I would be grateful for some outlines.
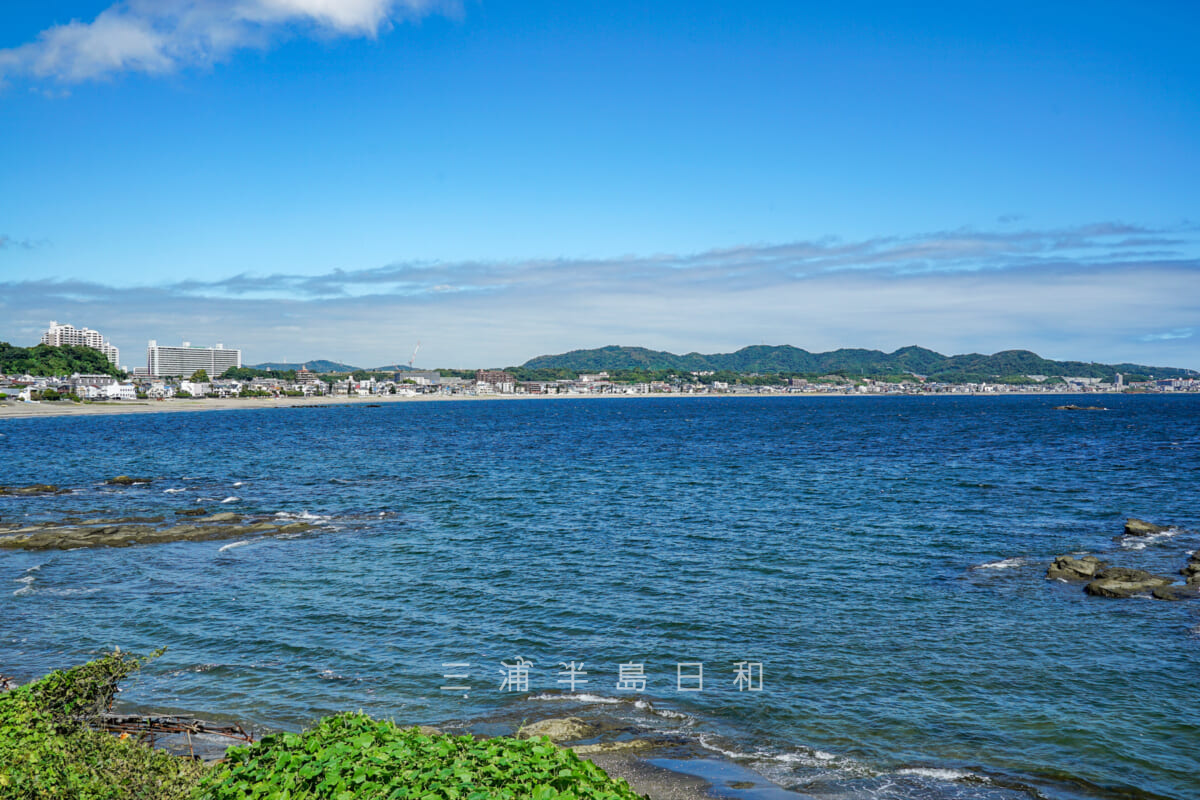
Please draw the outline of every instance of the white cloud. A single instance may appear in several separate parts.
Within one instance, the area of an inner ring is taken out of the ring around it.
[[[272,0],[122,0],[106,9],[90,22],[75,20],[43,30],[34,41],[0,52],[0,78],[21,75],[72,83],[110,76],[121,72],[166,73],[187,66],[213,64],[241,47],[265,47],[275,34],[296,26],[335,35],[374,36],[393,18],[417,16],[455,7],[451,0]]]

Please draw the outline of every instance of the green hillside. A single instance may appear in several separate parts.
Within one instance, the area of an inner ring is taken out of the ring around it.
[[[268,362],[249,366],[250,369],[259,370],[268,370],[277,372],[288,371],[293,371],[305,368],[312,372],[324,373],[329,372],[353,372],[358,371],[362,368],[328,360],[313,360],[304,362]]]
[[[85,346],[73,345],[58,347],[42,344],[29,348],[14,346],[5,342],[0,342],[0,374],[13,375],[29,374],[36,376],[63,376],[78,373],[83,374],[121,376],[125,374],[97,350]]]
[[[526,362],[523,368],[583,372],[629,370],[726,371],[738,373],[783,373],[801,375],[893,376],[912,373],[947,381],[967,381],[998,377],[1037,375],[1112,379],[1118,371],[1130,378],[1146,377],[1165,378],[1196,375],[1190,370],[1123,363],[1110,365],[1084,362],[1047,360],[1027,350],[1009,350],[990,355],[974,354],[946,356],[924,348],[909,345],[890,354],[878,350],[843,349],[822,353],[814,353],[788,345],[778,346],[759,345],[743,348],[734,353],[709,355],[697,353],[682,355],[636,347],[612,346],[537,357]]]

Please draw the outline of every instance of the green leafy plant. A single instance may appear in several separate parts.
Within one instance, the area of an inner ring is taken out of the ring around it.
[[[0,797],[29,800],[182,800],[189,797],[206,766],[156,750],[132,738],[119,738],[91,727],[111,703],[119,681],[138,669],[147,660],[160,654],[161,650],[144,659],[118,651],[78,667],[51,673],[44,678],[0,695]]]
[[[285,733],[268,736],[252,746],[229,749],[226,760],[202,781],[197,797],[203,800],[407,800],[636,800],[640,797],[622,780],[611,778],[595,765],[543,738],[523,741],[507,738],[476,740],[469,736],[428,735],[415,728],[406,729],[359,714],[344,714],[323,719],[316,727],[302,734]]]

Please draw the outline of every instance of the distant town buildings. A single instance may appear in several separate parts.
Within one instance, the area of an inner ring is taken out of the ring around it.
[[[183,342],[181,346],[159,346],[155,340],[150,340],[147,352],[147,374],[152,377],[175,377],[190,376],[198,370],[204,369],[210,377],[218,377],[231,367],[241,367],[241,351],[237,349],[226,349],[220,342],[214,347],[204,347],[192,346],[190,342]]]
[[[484,391],[490,390],[496,393],[511,393],[515,391],[516,385],[515,377],[510,373],[504,371],[488,370],[476,370],[476,385],[482,387]]]
[[[70,345],[85,346],[100,352],[114,365],[118,365],[119,355],[119,350],[108,341],[97,331],[88,328],[78,329],[69,324],[60,324],[56,321],[51,321],[49,328],[41,337],[42,344],[58,347]]]

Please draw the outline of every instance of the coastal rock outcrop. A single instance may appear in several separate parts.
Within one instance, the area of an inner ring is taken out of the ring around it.
[[[552,718],[524,725],[517,731],[516,738],[525,739],[541,736],[545,736],[555,742],[576,740],[586,738],[594,733],[595,727],[576,717]]]
[[[1074,404],[1063,405],[1055,406],[1055,410],[1082,411],[1098,411],[1107,410],[1107,407],[1095,406],[1082,406]]]
[[[1180,571],[1188,584],[1200,584],[1200,551],[1192,554],[1188,561]]]
[[[1089,555],[1078,558],[1067,555],[1057,557],[1047,571],[1047,578],[1051,579],[1072,580],[1093,580],[1098,573],[1108,565],[1097,557]]]
[[[1161,526],[1136,518],[1128,518],[1124,527],[1123,534],[1127,536],[1146,536],[1164,532],[1169,530],[1169,526]]]
[[[1200,583],[1189,583],[1184,585],[1173,584],[1168,586],[1164,586],[1154,589],[1152,596],[1157,599],[1170,601],[1192,599],[1200,599]]]
[[[1085,590],[1089,595],[1113,598],[1128,598],[1136,595],[1152,593],[1156,589],[1169,586],[1173,583],[1172,579],[1161,576],[1157,576],[1143,570],[1119,567],[1110,567],[1097,574],[1097,579],[1087,584]]]

